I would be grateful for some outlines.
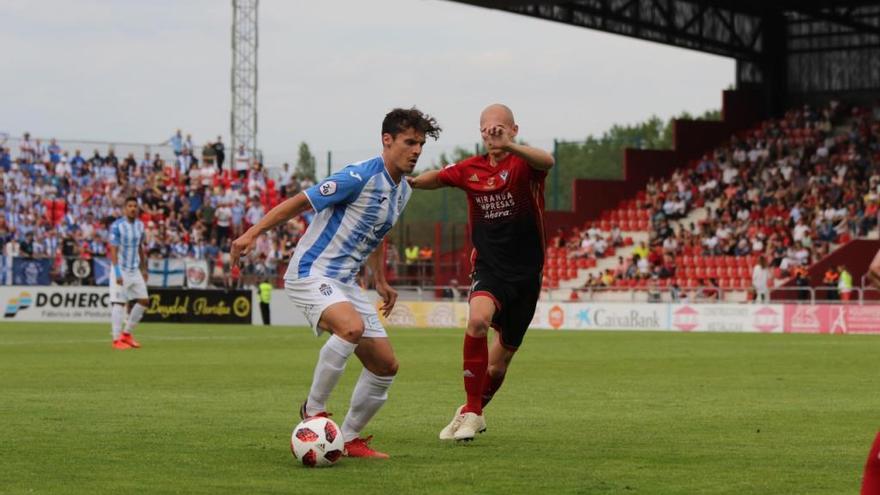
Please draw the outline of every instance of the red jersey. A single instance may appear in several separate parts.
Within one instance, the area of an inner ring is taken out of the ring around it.
[[[543,270],[545,243],[543,220],[544,204],[544,182],[547,172],[532,168],[525,160],[510,153],[494,167],[491,163],[488,155],[475,156],[444,168],[439,175],[439,180],[444,184],[460,188],[467,193],[469,208],[469,227],[475,250],[472,259],[475,269],[485,268],[507,280],[522,280],[535,277]]]

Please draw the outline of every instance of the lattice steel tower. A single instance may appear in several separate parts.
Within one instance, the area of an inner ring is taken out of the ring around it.
[[[228,152],[230,167],[233,167],[239,144],[243,144],[252,158],[258,157],[257,138],[257,73],[258,25],[257,17],[259,0],[233,0],[232,50],[233,54],[232,73],[231,148]]]

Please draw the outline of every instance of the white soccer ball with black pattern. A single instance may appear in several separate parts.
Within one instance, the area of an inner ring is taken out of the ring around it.
[[[341,430],[331,419],[323,417],[306,418],[294,428],[291,437],[291,451],[296,459],[307,467],[321,467],[330,466],[339,460],[343,455],[344,445]]]

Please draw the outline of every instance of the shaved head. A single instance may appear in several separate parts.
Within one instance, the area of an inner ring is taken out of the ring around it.
[[[484,123],[503,124],[511,128],[515,126],[515,122],[513,113],[511,109],[505,105],[497,103],[487,106],[482,112],[480,118],[480,124],[481,128],[484,127]]]

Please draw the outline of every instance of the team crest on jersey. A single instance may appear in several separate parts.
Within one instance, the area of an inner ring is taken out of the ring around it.
[[[509,172],[506,170],[504,170],[499,173],[502,182],[506,182]]]
[[[326,181],[320,185],[319,191],[322,196],[327,196],[331,195],[335,193],[337,189],[337,184],[333,181]]]
[[[323,283],[319,286],[319,290],[321,294],[325,296],[329,296],[333,294],[333,289],[329,284]]]
[[[479,182],[479,179],[477,175],[475,174],[472,174],[468,180],[471,182]]]

